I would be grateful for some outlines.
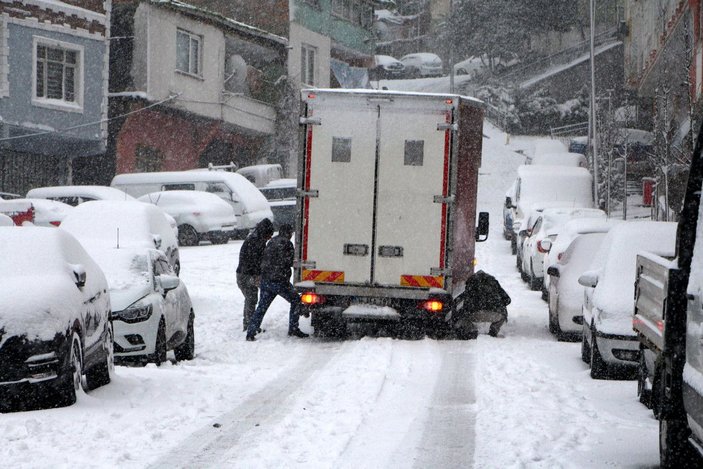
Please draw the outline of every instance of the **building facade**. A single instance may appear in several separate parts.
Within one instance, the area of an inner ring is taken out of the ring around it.
[[[149,171],[184,170],[233,162],[241,167],[269,157],[275,150],[274,138],[279,117],[277,110],[285,89],[287,42],[285,38],[190,4],[177,1],[117,1],[114,8],[110,85],[110,111],[115,120],[110,125],[110,154],[114,156],[114,173]]]
[[[109,49],[111,0],[23,0],[0,2],[0,191],[21,194],[34,187],[70,183],[80,176],[106,148],[107,132],[108,53]]]

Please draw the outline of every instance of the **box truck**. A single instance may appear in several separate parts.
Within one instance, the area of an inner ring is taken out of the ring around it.
[[[466,281],[473,272],[475,242],[486,240],[488,233],[488,213],[481,213],[476,227],[477,187],[482,145],[483,105],[479,100],[451,94],[425,94],[368,90],[315,89],[302,91],[301,146],[298,168],[298,205],[294,280],[303,302],[303,312],[311,315],[311,321],[317,335],[344,335],[348,323],[357,321],[394,322],[402,325],[401,330],[441,335],[450,329],[452,313],[459,303]]]

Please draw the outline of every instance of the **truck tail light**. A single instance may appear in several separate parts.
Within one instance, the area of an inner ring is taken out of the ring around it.
[[[317,305],[325,303],[325,297],[317,294],[313,292],[306,292],[301,295],[301,302],[306,305]]]
[[[430,299],[422,302],[421,301],[420,308],[432,313],[437,313],[443,311],[444,305],[442,301],[435,299]]]

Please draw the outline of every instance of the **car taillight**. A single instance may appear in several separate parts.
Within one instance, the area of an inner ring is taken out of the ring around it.
[[[434,299],[430,299],[422,302],[420,306],[422,310],[423,309],[429,312],[442,312],[444,305],[442,301]]]
[[[537,248],[538,252],[542,253],[544,254],[548,252],[548,250],[543,248],[541,239],[540,241],[537,242]]]
[[[306,292],[301,295],[301,303],[308,305],[315,305],[322,304],[326,301],[324,297],[313,292]]]
[[[60,226],[61,222],[62,221],[50,221],[50,224],[57,227]]]
[[[201,214],[201,212],[197,211],[191,213],[195,216],[200,216]]]
[[[557,260],[560,261],[562,259],[563,253],[564,252],[560,252],[557,256]]]

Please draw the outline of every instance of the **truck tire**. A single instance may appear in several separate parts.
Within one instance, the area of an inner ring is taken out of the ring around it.
[[[344,339],[347,335],[347,331],[346,322],[326,315],[320,315],[313,313],[312,322],[311,320],[314,330],[314,336],[322,338],[327,338]]]
[[[652,388],[648,382],[648,371],[646,361],[644,354],[644,348],[642,344],[640,344],[640,359],[637,373],[638,379],[638,386],[637,391],[639,399],[639,402],[649,409],[652,409],[652,394],[653,396]]]
[[[664,469],[674,468],[695,467],[700,467],[701,459],[691,444],[688,439],[691,433],[689,428],[685,419],[671,418],[661,418],[659,422],[660,467]]]
[[[414,319],[402,319],[397,325],[397,336],[402,339],[407,340],[419,340],[425,338],[425,326],[422,320]]]

